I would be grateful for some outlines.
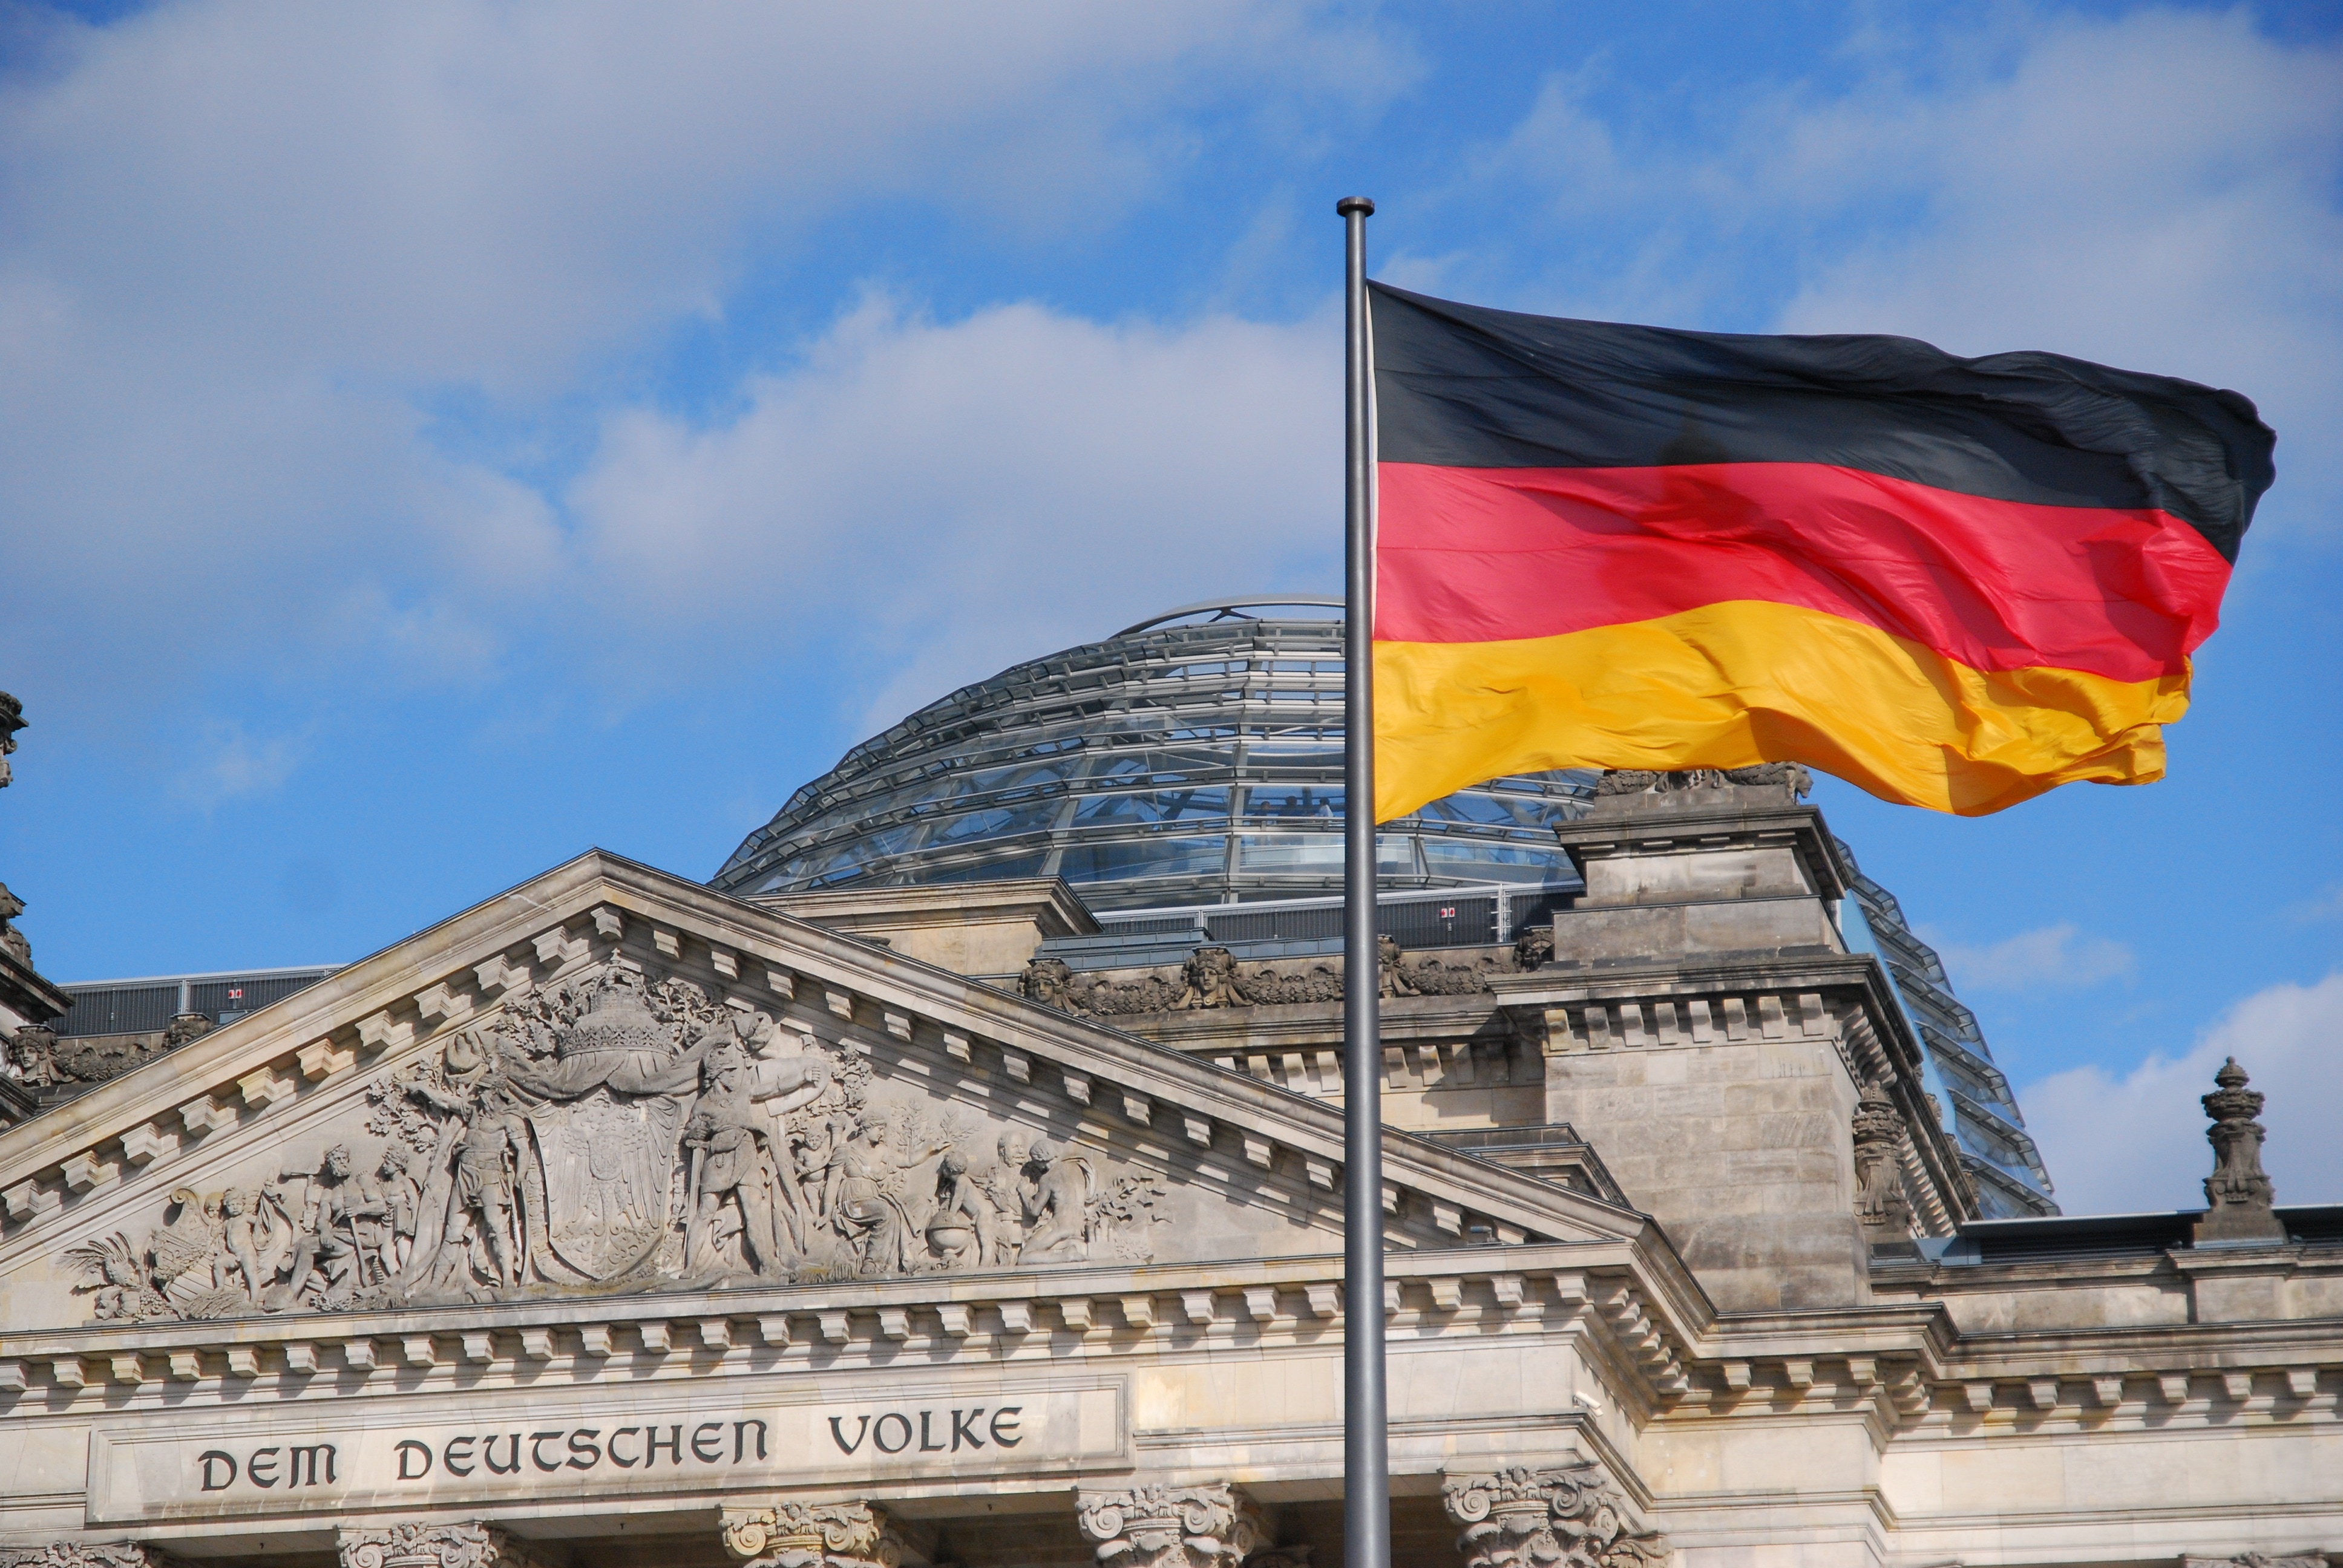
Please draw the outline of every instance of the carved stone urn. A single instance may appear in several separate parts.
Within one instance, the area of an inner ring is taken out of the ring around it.
[[[2197,1242],[2283,1242],[2288,1236],[2283,1223],[2274,1212],[2274,1186],[2260,1162],[2266,1130],[2257,1120],[2266,1097],[2247,1088],[2249,1077],[2232,1057],[2216,1074],[2217,1091],[2200,1099],[2211,1124],[2206,1132],[2216,1156],[2215,1171],[2203,1182],[2209,1211],[2195,1223]]]

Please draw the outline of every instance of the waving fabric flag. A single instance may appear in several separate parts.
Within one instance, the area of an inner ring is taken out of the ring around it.
[[[1963,359],[1906,337],[1719,335],[1531,317],[1440,301],[1371,284],[1378,499],[1373,618],[1378,821],[1493,776],[1571,767],[1674,769],[1804,761],[1888,799],[1968,815],[1991,812],[2068,781],[2149,782],[2164,772],[2162,727],[2186,712],[2192,651],[2208,636],[2256,502],[2272,481],[2274,436],[2239,394],[2035,352]]]

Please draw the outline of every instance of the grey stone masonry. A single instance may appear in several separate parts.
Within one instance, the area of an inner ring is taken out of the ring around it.
[[[1553,960],[1532,972],[1495,976],[1489,983],[1523,1032],[1544,1034],[1545,1121],[1569,1123],[1594,1142],[1630,1201],[1659,1219],[1719,1306],[1727,1312],[1856,1305],[1866,1300],[1871,1248],[1901,1243],[1911,1231],[1941,1235],[1974,1211],[1974,1191],[1923,1091],[1920,1050],[1875,959],[1846,950],[1831,910],[1846,892],[1819,810],[1798,802],[1790,784],[1720,784],[1602,798],[1587,816],[1556,831],[1587,883],[1586,898],[1554,917]]]

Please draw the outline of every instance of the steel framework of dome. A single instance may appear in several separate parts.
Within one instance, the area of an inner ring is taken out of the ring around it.
[[[725,863],[710,886],[741,896],[843,887],[1058,875],[1099,910],[1337,895],[1342,883],[1343,688],[1340,600],[1223,599],[1175,610],[1102,640],[1030,661],[945,697],[850,750],[830,772],[803,787]],[[1590,774],[1497,779],[1433,803],[1380,835],[1381,884],[1387,890],[1577,881],[1551,829],[1591,792]]]

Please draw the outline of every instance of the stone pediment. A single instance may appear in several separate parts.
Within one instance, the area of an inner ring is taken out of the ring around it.
[[[55,1330],[731,1288],[1323,1257],[1340,1249],[1342,1177],[1340,1111],[873,945],[594,851],[0,1136],[0,1312],[14,1330]],[[1394,1249],[1631,1239],[1646,1231],[1642,1217],[1396,1133],[1386,1143],[1385,1240]]]

